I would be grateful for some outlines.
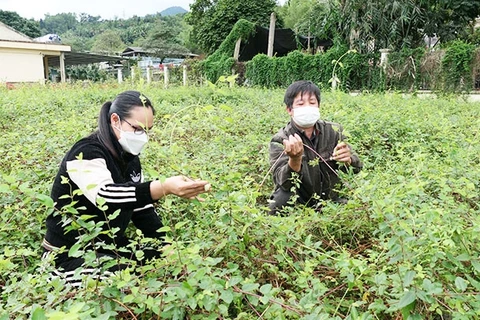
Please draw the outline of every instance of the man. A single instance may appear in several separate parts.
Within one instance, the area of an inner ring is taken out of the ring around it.
[[[291,121],[274,136],[270,143],[270,163],[272,167],[275,190],[270,199],[270,214],[277,214],[282,207],[290,205],[296,202],[316,208],[319,199],[325,200],[329,199],[340,202],[345,202],[345,199],[340,199],[337,193],[334,189],[340,181],[337,171],[338,169],[345,170],[351,166],[356,174],[361,170],[362,164],[357,155],[353,153],[350,146],[343,141],[342,129],[340,125],[320,120],[319,106],[320,102],[320,89],[310,81],[296,81],[287,88],[284,99],[286,110],[291,117]],[[291,198],[294,194],[296,199]]]

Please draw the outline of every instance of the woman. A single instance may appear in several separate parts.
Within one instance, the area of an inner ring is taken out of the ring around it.
[[[136,257],[132,251],[126,249],[129,242],[125,235],[125,231],[130,221],[147,237],[160,239],[163,235],[157,230],[163,226],[152,204],[166,195],[173,194],[183,198],[191,199],[209,190],[208,181],[194,181],[183,176],[173,176],[162,182],[157,180],[144,182],[140,162],[138,155],[148,141],[148,133],[153,125],[154,109],[149,99],[135,91],[127,91],[120,94],[111,102],[106,102],[101,109],[98,122],[98,130],[89,136],[78,141],[65,156],[53,184],[51,196],[55,203],[55,212],[49,215],[46,220],[47,232],[42,244],[45,252],[44,257],[55,251],[55,266],[62,271],[72,271],[84,265],[85,259],[78,254],[77,248],[84,250],[93,250],[96,258]],[[145,259],[160,256],[157,250],[146,250]],[[124,265],[118,264],[109,270],[122,269]],[[93,234],[93,239],[84,239]]]

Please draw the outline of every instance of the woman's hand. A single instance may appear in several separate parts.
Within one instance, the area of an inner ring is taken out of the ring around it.
[[[173,194],[180,197],[187,199],[193,199],[197,198],[200,202],[204,199],[196,197],[200,194],[210,191],[210,185],[207,181],[201,180],[193,180],[185,176],[174,176],[166,179],[163,183],[157,180],[152,182],[150,185],[150,189],[152,197],[152,199],[157,200],[166,195]]]
[[[194,199],[198,195],[206,192],[209,190],[210,186],[208,182],[203,180],[193,180],[185,176],[175,176],[166,179],[164,183],[170,186],[170,193],[186,199]]]

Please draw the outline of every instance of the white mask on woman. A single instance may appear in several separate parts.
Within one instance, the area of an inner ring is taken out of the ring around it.
[[[124,151],[129,153],[133,155],[138,155],[143,149],[145,145],[148,141],[148,135],[144,132],[141,134],[135,134],[134,132],[130,132],[124,131],[119,127],[120,134],[120,138],[118,141],[122,147]]]
[[[293,109],[293,117],[292,115],[293,120],[299,127],[304,128],[309,128],[313,126],[317,121],[320,117],[319,107],[313,106],[305,106],[301,107],[298,107]]]

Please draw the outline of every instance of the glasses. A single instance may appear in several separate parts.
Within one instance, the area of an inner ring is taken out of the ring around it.
[[[146,134],[146,132],[143,128],[132,125],[131,123],[124,119],[122,120],[124,121],[131,126],[134,130],[134,134],[140,135],[144,133]]]

